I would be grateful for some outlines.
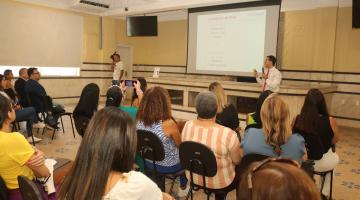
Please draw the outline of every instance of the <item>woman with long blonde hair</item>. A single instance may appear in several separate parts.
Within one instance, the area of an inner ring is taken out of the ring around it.
[[[209,91],[213,93],[214,93],[217,98],[217,106],[216,123],[217,123],[224,126],[229,128],[235,131],[239,131],[239,120],[237,111],[234,105],[232,104],[227,103],[225,92],[223,88],[220,83],[216,82],[214,82],[209,85]]]
[[[245,131],[245,135],[241,145],[244,151],[244,155],[249,154],[260,154],[272,157],[276,157],[289,158],[297,161],[300,163],[306,159],[305,143],[303,138],[300,134],[292,133],[291,120],[288,106],[281,98],[278,94],[271,94],[264,102],[262,106],[260,115],[263,127],[262,129],[256,128],[250,128]]]

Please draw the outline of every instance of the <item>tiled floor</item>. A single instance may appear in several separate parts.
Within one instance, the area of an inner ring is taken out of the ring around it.
[[[360,130],[348,128],[341,128],[341,132],[342,136],[340,141],[337,146],[337,152],[339,155],[341,161],[336,170],[334,178],[334,184],[333,195],[335,200],[353,200],[360,199]],[[71,128],[70,121],[66,116],[64,119],[65,133],[57,132],[53,141],[51,139],[52,131],[48,130],[44,135],[36,134],[35,135],[44,139],[35,146],[41,149],[47,156],[56,157],[61,157],[71,159],[75,159],[78,148],[81,142],[81,137],[75,132],[75,138],[73,137]],[[197,192],[195,195],[195,199],[206,199],[202,192]],[[229,194],[227,199],[235,199],[235,193],[234,191]]]

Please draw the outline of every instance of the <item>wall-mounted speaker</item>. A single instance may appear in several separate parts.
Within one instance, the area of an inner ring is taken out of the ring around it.
[[[353,0],[353,5],[352,9],[353,13],[352,18],[352,27],[355,28],[360,28],[360,0]]]

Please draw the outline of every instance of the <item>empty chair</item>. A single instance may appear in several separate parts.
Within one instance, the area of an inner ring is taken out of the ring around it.
[[[18,180],[20,192],[23,199],[26,200],[43,200],[45,199],[43,195],[35,183],[24,176],[18,176]]]

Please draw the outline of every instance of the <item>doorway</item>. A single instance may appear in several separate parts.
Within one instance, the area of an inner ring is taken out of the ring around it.
[[[124,75],[123,79],[132,79],[133,65],[133,47],[128,45],[118,44],[116,48],[116,51],[120,56],[123,63],[124,71]]]

